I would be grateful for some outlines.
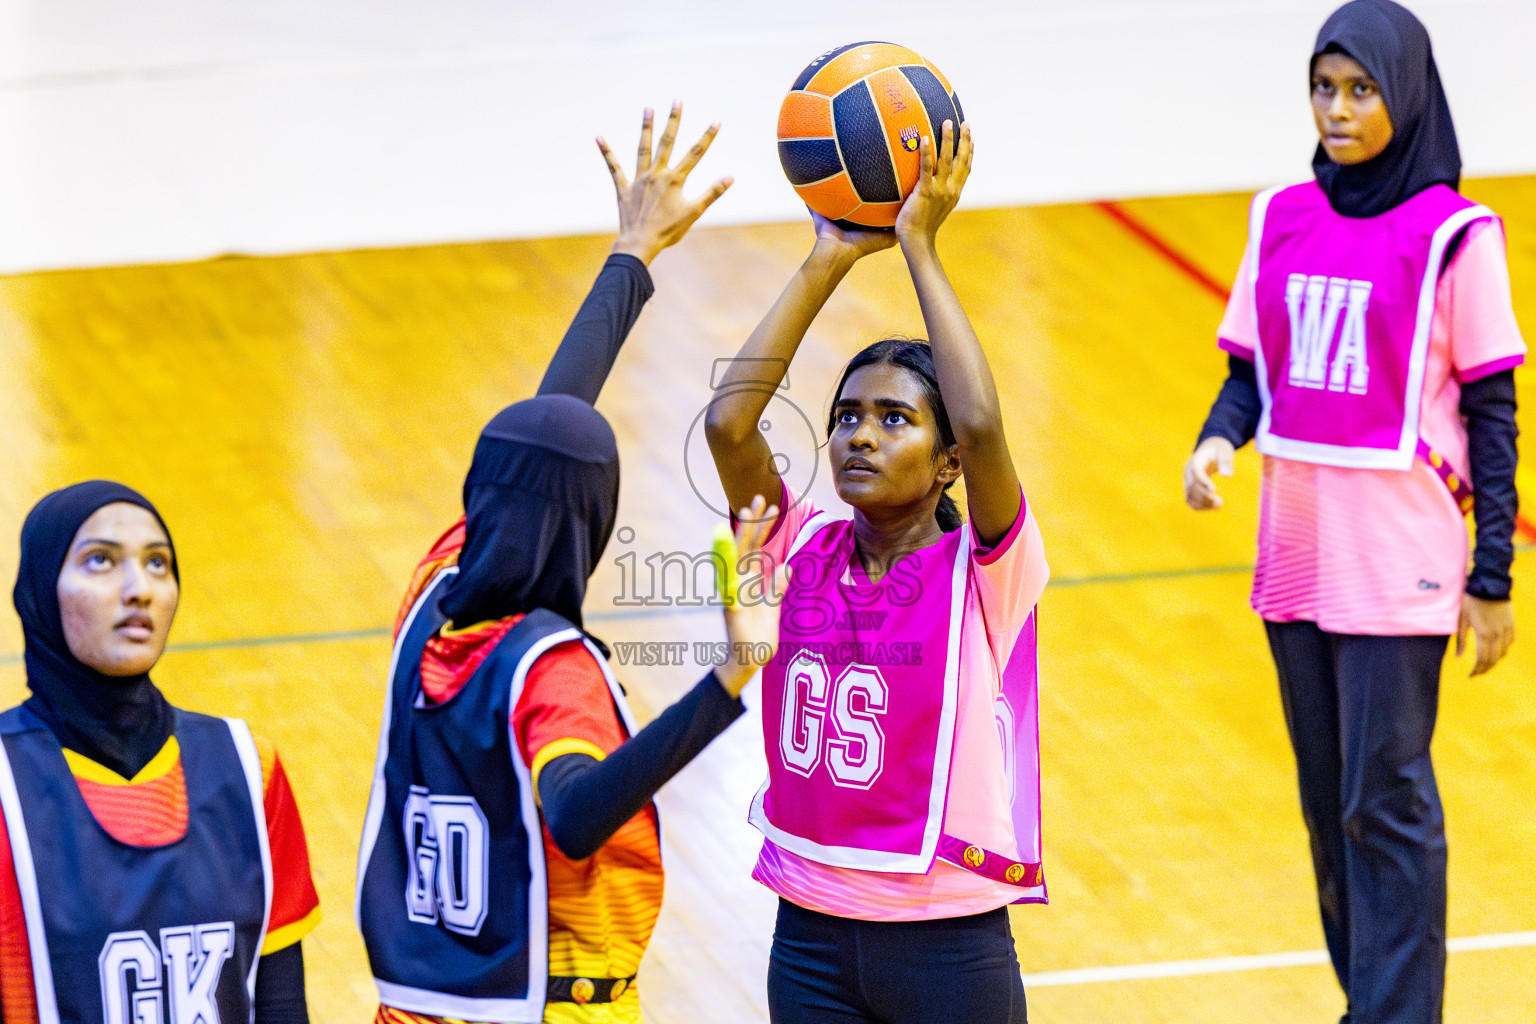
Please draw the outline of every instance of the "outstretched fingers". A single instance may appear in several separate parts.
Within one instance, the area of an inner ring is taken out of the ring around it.
[[[674,104],[659,139],[652,140],[655,127],[654,108],[645,108],[634,176],[627,176],[603,139],[597,142],[608,164],[618,195],[620,229],[615,251],[630,253],[648,263],[662,250],[678,242],[703,213],[734,183],[730,176],[717,181],[697,199],[684,197],[684,185],[689,174],[709,149],[720,127],[712,124],[675,167],[668,166],[677,135],[682,109],[681,101]]]
[[[667,123],[657,146],[654,162],[657,168],[666,168],[671,152],[676,139],[682,111],[682,101],[674,101]]]
[[[710,147],[722,124],[717,121],[708,128],[697,142],[692,146],[678,165],[676,170],[681,176],[686,177],[700,161]]]
[[[638,148],[636,167],[636,176],[643,174],[651,167],[652,159],[652,136],[654,113],[652,108],[646,107],[643,113],[642,126]]]
[[[599,149],[604,158],[614,182],[616,190],[621,194],[628,185],[628,180],[621,165],[604,138],[598,135],[596,142]]]

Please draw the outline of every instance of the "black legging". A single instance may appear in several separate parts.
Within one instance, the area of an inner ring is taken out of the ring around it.
[[[781,899],[767,979],[770,1020],[779,1024],[1026,1024],[1025,997],[1006,908],[966,917],[896,922],[869,922],[820,914]]]
[[[1303,814],[1309,831],[1326,942],[1335,972],[1348,998],[1348,1024],[1439,1024],[1444,985],[1446,922],[1446,847],[1442,809],[1429,753],[1447,636],[1365,636],[1327,633],[1311,622],[1265,623],[1277,668],[1286,720],[1297,761]]]

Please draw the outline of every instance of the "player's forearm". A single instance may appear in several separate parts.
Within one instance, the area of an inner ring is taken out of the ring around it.
[[[546,825],[558,848],[568,857],[579,860],[591,856],[622,826],[646,806],[658,790],[745,711],[739,699],[730,697],[710,672],[691,691],[601,761],[584,754],[565,754],[550,761],[539,775],[539,795]]]
[[[627,337],[654,288],[644,261],[632,255],[616,253],[610,256],[559,345],[540,384],[538,394],[568,394],[594,404]]]
[[[978,541],[989,546],[1000,541],[1017,520],[1022,506],[1020,487],[1003,426],[1000,403],[988,361],[972,326],[940,262],[931,236],[904,238],[903,247],[929,335],[938,385],[959,453],[972,529]]]
[[[1209,437],[1218,436],[1226,439],[1236,448],[1240,448],[1253,438],[1261,413],[1261,399],[1257,388],[1254,362],[1229,354],[1229,374],[1218,395],[1198,436],[1197,444]]]
[[[724,371],[706,421],[711,448],[741,444],[756,430],[762,413],[783,379],[812,322],[853,265],[853,259],[828,252],[819,243]]]
[[[1512,369],[1463,385],[1460,409],[1466,420],[1472,479],[1476,540],[1472,569],[1467,582],[1467,592],[1485,600],[1507,600],[1511,589],[1510,569],[1513,559],[1513,538],[1519,502],[1515,481],[1517,458],[1516,395]]]
[[[304,964],[300,942],[261,957],[258,964],[254,996],[254,1024],[308,1024],[309,1020],[305,991]]]
[[[1002,423],[1000,402],[990,366],[972,325],[929,239],[904,242],[903,251],[909,267],[933,353],[936,374],[951,426],[964,458],[967,453],[981,446],[1002,443]]]

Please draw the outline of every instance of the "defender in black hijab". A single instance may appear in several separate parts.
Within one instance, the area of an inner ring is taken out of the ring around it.
[[[619,473],[617,444],[611,427],[591,405],[569,394],[545,394],[506,407],[482,429],[463,489],[467,533],[457,575],[440,606],[458,629],[542,607],[554,611],[577,626],[582,626],[581,608],[589,579],[612,533],[617,508]]]

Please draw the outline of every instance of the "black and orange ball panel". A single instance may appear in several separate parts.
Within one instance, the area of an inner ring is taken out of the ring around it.
[[[953,121],[957,133],[964,114],[946,77],[914,51],[892,43],[869,41],[842,46],[818,57],[803,70],[782,103],[778,126],[780,164],[799,195],[813,210],[849,229],[892,228],[902,202],[914,186],[919,172],[919,139],[925,135],[938,140],[945,120]]]

